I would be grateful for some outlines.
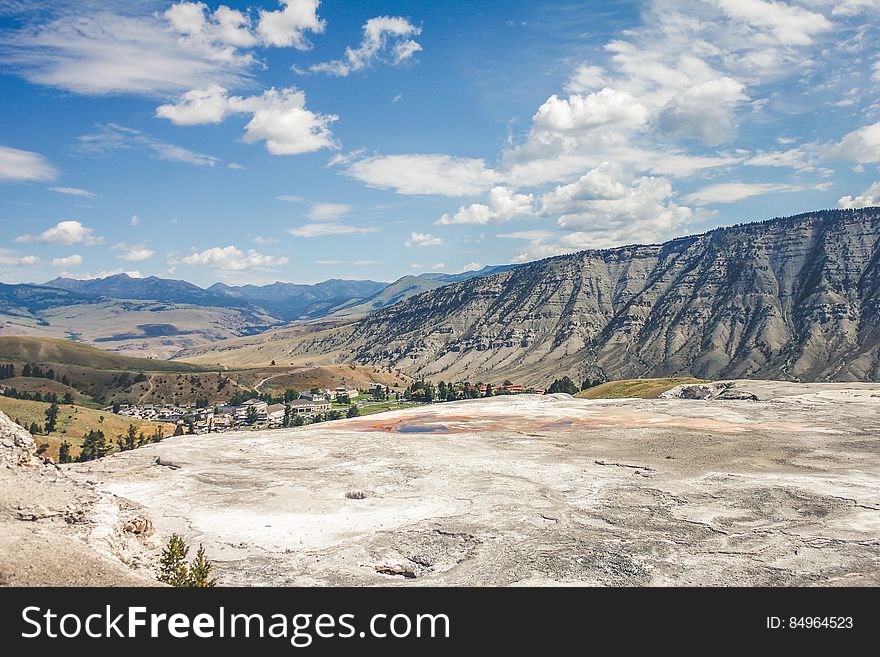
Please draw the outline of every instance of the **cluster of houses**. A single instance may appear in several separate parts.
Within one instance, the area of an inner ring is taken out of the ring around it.
[[[302,393],[299,399],[286,403],[276,403],[272,404],[260,399],[254,398],[235,405],[220,403],[197,409],[194,405],[182,406],[167,404],[151,404],[147,405],[123,404],[108,410],[115,410],[118,414],[147,421],[164,422],[185,426],[193,433],[203,433],[230,430],[245,426],[259,426],[269,428],[277,428],[283,426],[286,415],[289,420],[296,416],[301,416],[306,420],[312,420],[316,415],[330,411],[331,407],[331,400],[346,397],[353,400],[360,392],[339,387],[335,391],[323,390],[313,393]]]

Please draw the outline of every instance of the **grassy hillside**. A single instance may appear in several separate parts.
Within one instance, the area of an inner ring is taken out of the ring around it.
[[[16,376],[12,378],[0,380],[0,386],[12,388],[21,392],[48,394],[54,393],[58,395],[59,399],[63,398],[65,394],[70,393],[75,404],[91,403],[92,400],[71,386],[63,384],[57,381],[41,378]]]
[[[651,399],[656,398],[661,394],[681,384],[698,383],[703,383],[707,381],[689,377],[673,377],[669,378],[651,378],[611,381],[580,392],[575,397],[589,399],[638,398]]]
[[[60,405],[56,432],[46,435],[34,435],[37,445],[49,443],[47,455],[57,460],[59,447],[62,441],[66,440],[72,444],[71,455],[78,456],[83,435],[92,429],[103,431],[109,441],[114,442],[117,436],[125,433],[130,424],[134,424],[138,429],[148,435],[154,434],[157,427],[161,427],[165,436],[172,435],[174,427],[169,424],[161,424],[145,422],[103,411],[74,405]],[[45,412],[49,407],[50,403],[21,400],[0,396],[0,410],[27,429],[34,422],[42,426],[46,419]]]
[[[1,336],[0,341],[0,362],[18,362],[62,364],[109,370],[149,371],[190,372],[204,371],[203,367],[180,361],[167,361],[151,359],[127,357],[86,345],[61,339],[14,336]]]

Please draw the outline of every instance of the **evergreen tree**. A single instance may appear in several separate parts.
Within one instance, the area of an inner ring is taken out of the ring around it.
[[[189,548],[183,540],[178,534],[174,533],[170,538],[168,543],[163,551],[160,563],[160,569],[159,580],[174,587],[182,587],[187,586],[188,575],[187,558]]]
[[[45,412],[46,419],[45,428],[46,433],[53,433],[56,429],[57,420],[59,409],[58,404],[53,402]]]
[[[173,435],[176,436],[180,436],[184,435],[184,428],[182,424],[177,424]]]
[[[213,564],[206,558],[203,546],[200,544],[195,557],[189,569],[186,586],[195,588],[208,587],[215,587],[217,582],[216,578],[212,577]]]
[[[249,425],[254,425],[257,423],[258,417],[257,409],[253,406],[248,408],[246,415],[246,423]]]
[[[493,391],[491,383],[487,383],[485,395],[485,397],[489,397],[493,396]]]
[[[41,428],[36,422],[32,422],[29,428],[29,432],[33,435],[37,435],[41,433]]]
[[[549,393],[566,393],[572,395],[576,394],[579,390],[578,386],[572,381],[570,377],[566,376],[561,379],[555,379],[547,391]]]
[[[71,444],[66,440],[61,443],[59,450],[59,463],[72,463],[72,458],[70,452]]]
[[[360,411],[357,405],[351,405],[348,410],[347,413],[347,417],[350,418],[357,417],[360,415]]]
[[[72,395],[69,391],[64,393],[63,399],[63,403],[66,405],[72,405],[73,403],[73,397]]]
[[[298,414],[295,414],[292,421],[292,426],[297,427],[302,426],[306,423],[302,415]]]
[[[79,462],[84,462],[98,459],[107,455],[112,449],[112,445],[108,443],[103,432],[101,431],[90,430],[84,437],[79,458]]]

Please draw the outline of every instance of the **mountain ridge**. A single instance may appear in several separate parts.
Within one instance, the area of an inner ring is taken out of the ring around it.
[[[686,375],[708,378],[779,378],[793,380],[880,380],[880,264],[880,208],[826,210],[724,227],[651,245],[631,245],[546,258],[494,275],[450,284],[413,297],[327,333],[297,335],[272,347],[268,340],[260,341],[262,351],[285,359],[320,358],[390,368],[433,378],[486,380],[504,377],[541,384],[563,375],[594,380]]]

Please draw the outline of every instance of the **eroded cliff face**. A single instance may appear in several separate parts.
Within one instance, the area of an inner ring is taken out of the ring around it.
[[[378,312],[315,343],[297,345],[296,353],[335,350],[340,361],[398,367],[409,373],[442,378],[516,378],[537,384],[562,375],[616,378],[689,374],[710,378],[753,377],[805,380],[878,380],[880,253],[880,208],[849,211],[826,211],[721,229],[656,245],[583,252],[539,261],[508,272],[446,286]]]

